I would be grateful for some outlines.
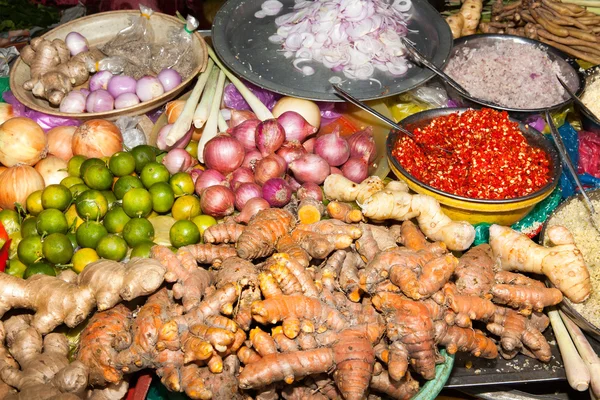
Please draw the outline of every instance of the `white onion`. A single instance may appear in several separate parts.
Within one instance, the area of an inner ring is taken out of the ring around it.
[[[157,77],[166,92],[170,91],[180,85],[182,81],[181,75],[174,69],[166,68],[159,73]]]
[[[115,109],[121,109],[131,107],[140,103],[140,100],[135,93],[123,93],[121,94],[115,98],[114,105]]]
[[[61,181],[69,175],[67,171],[67,162],[61,158],[51,155],[39,161],[34,167],[35,169],[43,178],[46,186],[53,184],[60,184]]]
[[[136,93],[139,98],[142,102],[151,100],[160,96],[164,93],[164,89],[160,81],[156,77],[148,76],[144,76],[137,81],[136,88]]]
[[[124,93],[135,93],[137,83],[135,79],[129,76],[121,75],[114,75],[110,80],[108,84],[107,89],[113,97],[117,97]]]

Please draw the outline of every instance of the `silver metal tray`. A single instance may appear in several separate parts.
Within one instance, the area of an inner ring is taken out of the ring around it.
[[[373,81],[351,81],[345,78],[341,72],[334,72],[316,62],[309,64],[316,70],[312,76],[305,76],[292,65],[292,60],[285,58],[282,52],[277,51],[281,45],[269,42],[268,37],[276,33],[275,16],[260,19],[253,16],[260,9],[264,0],[229,0],[219,10],[213,23],[212,34],[213,45],[218,56],[236,74],[261,87],[281,94],[313,100],[330,101],[344,101],[334,94],[329,79],[334,76],[338,76],[344,80],[342,87],[361,100],[376,99],[402,93],[418,86],[433,77],[433,72],[413,65],[403,77],[396,77],[377,70],[373,77],[381,82],[382,86]],[[425,0],[413,0],[412,17],[408,24],[409,31],[408,38],[416,43],[416,47],[438,67],[442,68],[447,62],[453,43],[450,29],[439,13]],[[295,0],[280,0],[285,6],[277,16],[290,12]]]

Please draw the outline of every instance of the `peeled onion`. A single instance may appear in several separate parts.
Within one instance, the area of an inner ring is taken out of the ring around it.
[[[87,112],[91,113],[102,112],[110,111],[114,109],[114,98],[107,90],[99,89],[92,92],[88,95],[85,103]]]
[[[317,184],[321,184],[327,177],[330,173],[330,166],[323,158],[315,154],[309,154],[304,155],[290,163],[289,168],[294,173],[294,177],[301,183],[311,182]]]
[[[105,70],[104,71],[100,71],[96,73],[90,78],[89,83],[89,90],[94,91],[100,89],[107,90],[109,82],[114,75],[109,71]]]
[[[159,80],[163,87],[165,92],[167,92],[175,88],[181,84],[182,78],[180,74],[174,69],[166,68],[161,71],[157,76],[158,80]]]
[[[278,100],[273,109],[272,112],[275,117],[278,117],[287,111],[293,111],[299,114],[311,125],[317,129],[320,125],[321,117],[320,110],[317,104],[309,100],[290,97],[283,97]]]
[[[94,157],[98,158],[111,156],[115,153],[123,150],[123,139],[120,131],[116,125],[111,122],[101,119],[94,119],[85,122],[77,128],[74,134],[72,144],[73,155],[83,155],[89,158]]]
[[[49,155],[49,156],[41,160],[35,165],[35,169],[43,178],[46,186],[53,184],[59,184],[65,178],[69,176],[67,169],[67,161],[55,156]]]
[[[59,112],[70,113],[81,113],[85,112],[86,108],[86,104],[87,96],[80,91],[71,91],[62,99],[59,108]]]
[[[8,168],[0,174],[0,209],[15,209],[15,202],[25,206],[27,197],[35,191],[44,189],[45,185],[43,177],[32,167],[28,165],[19,165]]]
[[[114,104],[114,108],[117,109],[121,109],[131,107],[136,105],[140,103],[140,100],[135,93],[123,93],[121,94],[115,98]]]
[[[0,163],[7,167],[11,167],[20,164],[33,165],[47,154],[47,139],[45,134],[41,127],[33,120],[25,117],[15,117],[4,122],[0,127]],[[0,191],[5,189],[0,185]]]
[[[114,75],[110,80],[108,84],[107,89],[113,97],[117,97],[124,93],[135,93],[137,83],[135,79],[129,76],[123,75]]]
[[[151,100],[160,96],[164,93],[165,90],[162,85],[158,78],[151,76],[144,76],[137,81],[136,87],[135,91],[138,97],[142,102]]]
[[[184,149],[180,148],[172,148],[166,155],[162,160],[162,163],[172,175],[178,172],[182,172],[187,170],[194,165],[198,163],[197,159],[192,158],[190,154]]]
[[[218,185],[206,188],[202,193],[200,199],[201,210],[204,214],[212,216],[216,218],[221,218],[232,214],[235,210],[234,205],[235,197],[233,191],[227,187]]]
[[[84,36],[77,32],[70,32],[65,38],[65,44],[69,51],[71,56],[73,57],[82,52],[88,51],[89,45],[87,40]]]
[[[72,142],[74,134],[77,128],[73,126],[60,126],[49,130],[46,134],[48,145],[48,153],[58,157],[67,162],[73,157],[72,146]]]
[[[214,169],[226,175],[233,171],[241,166],[244,159],[245,153],[243,145],[236,139],[226,134],[220,134],[207,142],[204,148],[203,155],[204,162],[207,167]]]

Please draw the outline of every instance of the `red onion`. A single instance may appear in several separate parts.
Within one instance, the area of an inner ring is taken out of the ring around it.
[[[317,128],[309,124],[303,116],[294,111],[286,111],[279,116],[277,120],[283,128],[285,133],[285,138],[289,141],[294,140],[302,142],[309,136],[313,134],[317,131]]]
[[[201,209],[204,214],[212,216],[216,218],[221,218],[225,216],[230,215],[234,212],[234,205],[235,197],[233,191],[227,187],[218,185],[216,186],[212,186],[205,189],[200,196],[200,201]]]
[[[150,76],[144,76],[137,81],[136,87],[135,91],[137,95],[142,102],[151,100],[160,96],[164,93],[164,89],[160,81],[156,77]]]
[[[285,178],[286,181],[291,188],[293,192],[296,192],[301,186],[301,185],[294,177],[290,175],[286,175]]]
[[[188,145],[191,140],[193,133],[193,125],[187,133],[172,146],[166,145],[166,138],[173,125],[174,124],[167,124],[160,129],[158,133],[157,138],[156,146],[161,150],[169,150],[175,148],[184,148]]]
[[[296,190],[297,196],[299,201],[309,198],[319,201],[323,201],[323,192],[320,186],[314,183],[310,182],[305,182],[307,183],[302,184],[300,188]]]
[[[98,112],[103,112],[110,111],[114,109],[114,99],[109,92],[103,89],[99,89],[90,93],[86,100],[86,110],[91,113]]]
[[[249,168],[244,167],[240,167],[233,172],[230,176],[229,183],[230,181],[230,187],[235,190],[240,184],[245,183],[254,183],[254,175],[253,171]]]
[[[286,171],[287,167],[285,160],[281,157],[275,154],[270,154],[257,162],[255,166],[254,171],[255,180],[258,184],[263,185],[268,179],[279,177],[283,177]]]
[[[291,200],[292,190],[285,180],[281,178],[273,178],[264,183],[262,190],[262,196],[271,206],[276,207],[282,207],[286,205]]]
[[[115,109],[121,109],[131,107],[140,103],[140,100],[135,93],[123,93],[121,94],[115,98]]]
[[[203,170],[199,168],[192,168],[188,171],[187,171],[188,173],[191,177],[194,183],[195,184],[200,176],[203,174],[204,170]]]
[[[89,92],[91,91],[85,88],[81,88],[80,90],[79,88],[79,92],[84,95],[86,99],[87,99],[87,98],[91,92]]]
[[[226,175],[240,167],[244,159],[245,153],[243,145],[236,139],[226,134],[220,134],[207,142],[204,148],[203,155],[204,162],[207,167],[218,171]]]
[[[246,153],[244,159],[241,166],[242,167],[251,168],[249,169],[254,170],[255,166],[258,161],[262,159],[262,156],[258,150],[252,150],[247,152]]]
[[[295,160],[289,165],[290,170],[294,173],[294,177],[301,183],[310,182],[317,184],[321,184],[330,173],[330,166],[323,158],[315,154],[306,154]]]
[[[360,157],[352,157],[340,168],[344,176],[350,180],[356,183],[360,183],[368,177],[368,165],[366,161]]]
[[[90,91],[94,91],[100,89],[107,90],[108,84],[113,76],[110,71],[99,71],[92,76],[89,81],[89,87]]]
[[[339,131],[336,130],[334,133],[326,134],[319,137],[316,140],[314,148],[314,153],[322,157],[331,166],[339,166],[345,163],[350,156],[350,148],[347,141],[339,136]]]
[[[314,153],[314,148],[316,140],[316,138],[314,137],[307,140],[302,143],[303,147],[305,148],[308,153]]]
[[[252,150],[256,149],[255,136],[257,127],[261,121],[257,119],[250,119],[243,122],[231,129],[231,136],[237,139],[243,145],[246,150]]]
[[[209,187],[219,185],[224,186],[228,186],[225,176],[219,172],[215,170],[207,169],[199,176],[195,182],[195,190],[196,194],[201,195],[202,191]]]
[[[269,119],[259,123],[256,129],[255,138],[256,146],[263,156],[273,153],[279,149],[285,140],[285,133],[282,126],[278,123],[276,119]]]
[[[304,147],[299,142],[294,140],[295,141],[287,141],[283,143],[283,144],[276,153],[278,155],[282,157],[288,164],[303,155],[307,153]]]
[[[124,93],[136,93],[136,85],[137,83],[135,79],[129,76],[121,75],[114,75],[108,83],[107,89],[112,96],[117,97]]]
[[[331,167],[330,170],[330,174],[336,174],[343,175],[343,172],[337,167]]]
[[[157,77],[165,91],[167,92],[175,88],[181,84],[182,78],[180,74],[174,69],[166,68],[161,71],[157,76]]]
[[[231,117],[229,121],[229,124],[230,128],[234,128],[238,125],[247,120],[256,119],[257,119],[256,115],[251,111],[247,110],[238,110],[232,109],[231,112]]]
[[[372,163],[375,159],[377,155],[375,141],[373,137],[373,128],[369,126],[361,131],[356,132],[347,139],[347,141],[350,147],[350,157],[360,157],[365,159],[368,163]]]
[[[69,113],[81,113],[85,112],[86,104],[86,96],[79,91],[71,91],[63,98],[58,109],[62,112]]]
[[[262,188],[258,184],[245,182],[240,184],[238,188],[234,190],[235,197],[235,201],[234,203],[236,210],[241,211],[249,199],[262,197]]]
[[[65,43],[72,57],[82,52],[88,51],[88,42],[86,38],[77,32],[70,32],[65,38]]]
[[[197,163],[197,161],[184,149],[179,148],[175,148],[170,150],[162,160],[162,162],[166,167],[170,174],[176,174],[174,173],[185,171]]]
[[[234,219],[237,223],[248,223],[250,219],[260,211],[266,209],[270,208],[269,204],[266,200],[261,197],[257,198],[253,198],[248,200],[245,205],[241,211]]]

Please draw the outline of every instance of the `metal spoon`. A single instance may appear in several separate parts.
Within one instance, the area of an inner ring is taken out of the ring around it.
[[[597,222],[600,221],[600,215],[598,215],[579,178],[576,170],[568,153],[560,135],[551,117],[550,113],[547,109],[544,115],[549,126],[552,137],[561,156],[563,162],[567,167],[581,193],[582,196],[590,213],[591,222],[594,228],[600,233],[600,227]]]
[[[403,133],[407,136],[413,139],[415,143],[419,144],[415,137],[413,133],[377,111],[361,101],[356,98],[340,87],[339,85],[333,84],[332,86],[339,96],[358,107],[369,113],[382,121],[387,124],[391,127]],[[452,155],[452,151],[443,148],[439,146],[432,146],[445,152]]]
[[[590,109],[584,104],[568,86],[557,74],[556,77],[557,79],[561,85],[571,98],[581,109],[585,111],[596,124],[600,125],[600,121]]]

